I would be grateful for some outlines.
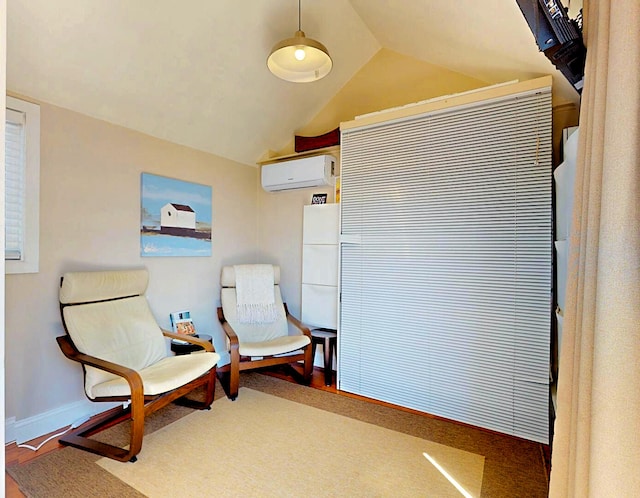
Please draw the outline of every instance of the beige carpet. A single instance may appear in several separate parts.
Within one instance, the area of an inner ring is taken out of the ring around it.
[[[243,387],[235,403],[223,398],[216,403],[214,411],[193,413],[146,437],[143,449],[134,465],[103,458],[98,464],[135,489],[149,497],[258,496],[272,497],[394,496],[399,497],[429,496],[440,497],[480,496],[484,457],[435,443]],[[426,453],[460,486],[461,492],[422,453]]]
[[[346,424],[357,421],[405,435],[431,448],[444,447],[461,450],[461,454],[484,455],[484,468],[480,497],[485,498],[545,498],[548,492],[548,474],[541,445],[526,441],[427,416],[400,410],[295,384],[258,373],[242,373],[240,378],[242,387],[336,415]],[[91,498],[95,497],[140,498],[146,495],[96,464],[100,457],[72,448],[65,448],[41,456],[21,465],[9,467],[6,471],[16,480],[25,496],[36,498]],[[318,443],[301,462],[306,472],[321,472],[321,478],[315,478],[313,497],[326,491],[328,485],[338,489],[332,496],[347,496],[340,491],[341,481],[333,477],[345,469],[332,467],[333,443],[322,444],[327,434],[322,426],[308,418],[303,429],[297,429],[309,444]],[[188,408],[171,405],[151,415],[146,422],[143,450],[137,463],[121,464],[134,474],[143,467],[155,433],[192,414],[218,419],[218,412],[233,404],[227,401],[218,385],[214,404],[210,412],[195,412]],[[226,486],[230,478],[228,469],[236,463],[229,446],[212,455],[213,461],[205,461],[200,477],[208,479],[209,491],[199,496],[241,496],[239,492],[225,493],[216,490],[218,486]],[[389,477],[393,463],[387,459],[381,468],[375,468],[369,460],[367,447],[376,441],[367,437],[359,440],[355,453],[338,456],[348,461],[355,461],[358,474],[350,476],[347,480],[373,475],[382,482]],[[169,470],[200,465],[204,459],[185,461],[177,453],[180,443],[165,451],[169,464],[162,466],[162,485],[171,486]],[[128,444],[128,432],[122,424],[98,434],[95,438],[119,445]],[[260,465],[268,465],[275,456],[268,446],[255,443],[248,456],[255,454]],[[389,493],[381,491],[378,496],[408,495],[404,487],[413,485],[413,476]],[[287,433],[279,438],[289,442],[288,450],[293,451],[301,445]],[[213,436],[201,439],[208,446],[214,446],[223,431],[219,428]],[[188,422],[189,433],[198,433],[202,424]],[[292,418],[287,410],[282,416],[292,431]],[[422,447],[416,465],[431,465],[422,455]],[[184,496],[189,483],[173,495],[177,498]],[[254,476],[254,469],[244,468],[248,481]],[[344,431],[336,431],[330,437],[344,438]],[[477,493],[473,485],[467,484],[469,493]],[[279,489],[270,496],[283,496]],[[419,491],[412,496],[430,496]],[[242,402],[244,391],[235,403]],[[366,489],[361,489],[360,496],[366,493]],[[454,472],[454,477],[465,480]],[[262,423],[259,417],[254,424]]]

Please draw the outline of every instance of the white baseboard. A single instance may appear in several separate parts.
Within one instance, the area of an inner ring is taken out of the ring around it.
[[[15,424],[16,420],[15,417],[10,417],[5,420],[5,445],[16,440],[15,433]]]
[[[119,405],[116,403],[93,403],[87,400],[75,402],[25,419],[17,421],[15,417],[10,417],[5,420],[5,444],[15,442],[18,444],[31,440],[60,429],[64,430],[73,423],[110,409]]]

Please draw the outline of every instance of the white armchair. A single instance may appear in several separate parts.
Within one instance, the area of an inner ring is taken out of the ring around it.
[[[223,267],[221,275],[221,301],[222,307],[218,308],[218,317],[225,333],[230,354],[230,363],[218,368],[218,374],[228,397],[234,401],[238,395],[240,371],[281,364],[291,366],[290,371],[300,382],[308,384],[311,379],[313,365],[310,330],[289,313],[280,293],[280,267],[270,265],[237,265]],[[302,373],[294,365],[301,361]]]
[[[56,339],[66,358],[82,363],[85,382],[85,392],[90,401],[130,401],[129,406],[114,413],[109,411],[97,416],[87,425],[61,438],[61,443],[121,461],[134,461],[142,446],[145,417],[173,401],[202,409],[209,409],[213,401],[216,375],[216,365],[220,357],[209,342],[164,331],[157,325],[144,295],[148,281],[147,270],[134,270],[66,273],[62,278],[59,296],[61,315],[66,334]],[[121,448],[87,438],[104,428],[124,420],[130,420],[130,448]],[[206,352],[174,357],[168,353],[165,337],[179,338],[202,346]],[[205,386],[205,402],[196,402],[182,398],[198,386]]]

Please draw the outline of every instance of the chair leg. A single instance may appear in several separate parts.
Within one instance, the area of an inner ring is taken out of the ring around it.
[[[304,372],[303,376],[305,384],[310,384],[313,372],[314,352],[311,344],[306,347],[305,351],[304,364]]]
[[[239,377],[240,373],[238,364],[235,367],[231,365],[230,372],[229,391],[228,396],[233,402],[237,398],[239,389]]]
[[[215,395],[216,379],[216,368],[215,366],[209,371],[208,378],[208,382],[206,388],[206,395],[204,403],[206,409],[210,409],[211,406],[214,400]]]
[[[182,397],[175,399],[173,403],[178,405],[201,410],[210,408],[214,400],[216,380],[216,367],[213,367],[206,375],[206,382],[204,383],[205,391],[205,397],[204,401],[198,401]]]
[[[129,448],[130,458],[127,458],[127,462],[134,457],[141,451],[144,432],[145,416],[146,414],[144,396],[140,395],[141,396],[132,396],[130,407],[131,409],[130,445]]]
[[[144,400],[142,399],[141,404],[133,403],[126,409],[122,409],[114,413],[110,412],[103,415],[98,415],[93,423],[60,438],[59,442],[64,445],[73,447],[123,462],[136,462],[136,455],[141,451],[144,428]],[[107,427],[114,425],[126,419],[130,419],[130,439],[129,450],[95,440],[88,437]]]
[[[172,402],[178,401],[196,408],[208,408],[213,402],[216,374],[216,369],[212,368],[208,373],[174,390],[161,395],[145,404],[142,388],[131,395],[131,404],[126,408],[121,408],[115,412],[109,411],[93,418],[92,422],[69,434],[64,436],[59,440],[61,444],[71,446],[123,462],[136,462],[136,456],[141,450],[144,433],[145,417]],[[130,422],[130,437],[129,448],[125,449],[88,438],[102,430],[127,420]],[[207,392],[204,403],[185,399],[184,396],[198,387],[206,385]]]
[[[237,369],[234,376],[234,369],[232,369],[230,365],[226,365],[223,367],[218,369],[217,377],[221,384],[226,395],[231,401],[235,401],[237,397],[239,388],[239,372]]]

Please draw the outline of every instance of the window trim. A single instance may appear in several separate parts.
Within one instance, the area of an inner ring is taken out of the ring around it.
[[[26,150],[25,171],[25,208],[24,231],[24,250],[20,260],[5,259],[5,274],[34,273],[39,272],[39,202],[40,180],[40,105],[8,96],[6,96],[6,108],[25,115],[25,146]],[[9,119],[8,112],[5,120]]]

